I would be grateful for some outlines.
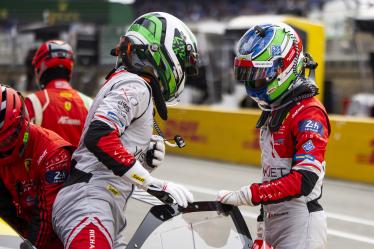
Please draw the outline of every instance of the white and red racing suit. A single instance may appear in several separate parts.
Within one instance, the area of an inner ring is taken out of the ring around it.
[[[130,73],[121,68],[116,71],[108,80],[97,95],[88,114],[83,131],[82,138],[77,150],[73,154],[73,160],[72,172],[67,184],[59,193],[56,199],[53,210],[53,222],[55,231],[63,242],[66,249],[84,248],[125,248],[121,236],[126,224],[124,213],[127,201],[135,187],[122,177],[134,164],[136,159],[145,164],[145,155],[152,135],[153,117],[153,104],[150,86],[146,83],[144,79],[135,74]]]
[[[272,133],[266,124],[261,129],[260,144],[262,152],[262,159],[263,179],[261,184],[252,184],[250,188],[252,193],[252,201],[255,205],[262,204],[264,209],[265,229],[265,240],[278,249],[289,249],[293,248],[304,249],[310,249],[325,248],[326,244],[327,229],[325,213],[318,201],[322,194],[322,183],[325,173],[325,153],[330,131],[329,119],[323,106],[315,97],[302,100],[292,107],[278,130]]]
[[[89,97],[73,89],[69,83],[69,82],[64,79],[57,79],[48,83],[44,89],[28,95],[25,100],[25,104],[29,113],[30,120],[34,123],[55,132],[67,141],[77,147],[84,124],[89,108],[92,103],[92,99]]]
[[[52,131],[30,124],[29,138],[23,157],[15,159],[12,163],[2,164],[0,159],[0,216],[5,220],[18,232],[32,243],[39,249],[59,249],[64,247],[52,229],[52,224],[51,220],[53,203],[58,192],[63,186],[63,184],[69,174],[71,158],[73,147],[59,136]]]

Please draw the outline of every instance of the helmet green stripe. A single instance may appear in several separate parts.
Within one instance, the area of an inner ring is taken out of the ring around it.
[[[157,17],[148,15],[150,16],[145,16],[144,19],[148,20],[147,24],[149,25],[145,26],[143,20],[142,24],[138,23],[133,24],[129,29],[129,31],[132,31],[137,32],[143,36],[147,41],[150,44],[155,44],[160,45],[162,29],[162,23]],[[159,65],[160,61],[160,56],[159,52],[155,51],[157,52],[153,52],[153,57],[157,65]]]
[[[290,85],[291,83],[296,77],[292,74],[287,80],[280,85],[278,87],[278,80],[274,80],[268,87],[268,89],[272,89],[273,86],[276,86],[275,91],[269,94],[269,98],[270,100],[274,100],[278,98],[279,96],[283,94]]]
[[[144,15],[136,19],[130,27],[126,36],[134,44],[133,49],[130,49],[131,53],[122,53],[122,60],[129,71],[137,73],[143,73],[154,77],[160,85],[165,100],[170,101],[180,95],[184,87],[183,83],[186,77],[186,73],[197,72],[197,60],[198,56],[197,52],[196,39],[188,27],[181,21],[177,18],[167,13],[161,12],[152,12]],[[187,48],[187,44],[191,45],[193,49]]]

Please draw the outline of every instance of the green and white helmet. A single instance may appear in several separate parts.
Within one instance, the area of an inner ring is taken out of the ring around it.
[[[139,74],[151,77],[156,80],[159,84],[162,95],[165,101],[169,102],[175,99],[180,95],[184,88],[184,84],[187,74],[194,75],[198,73],[198,68],[197,64],[198,56],[196,38],[188,27],[180,20],[174,16],[167,13],[159,12],[151,12],[143,15],[136,19],[131,25],[125,35],[121,38],[118,55],[122,58],[123,63],[128,71]]]
[[[304,55],[302,42],[295,30],[282,22],[277,24],[263,24],[255,26],[248,30],[239,40],[234,64],[235,76],[238,81],[244,83],[248,94],[251,97],[261,105],[270,105],[281,99],[289,93],[299,77],[303,72],[303,67]]]

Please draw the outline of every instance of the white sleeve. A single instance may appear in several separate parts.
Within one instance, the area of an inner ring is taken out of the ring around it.
[[[90,97],[80,92],[78,92],[78,93],[82,100],[84,104],[86,109],[88,110],[86,111],[89,111],[91,106],[93,102],[93,99]]]
[[[135,83],[117,84],[115,88],[109,91],[107,95],[103,99],[96,110],[94,117],[92,121],[99,120],[106,123],[111,127],[117,130],[119,135],[122,135],[125,130],[131,123],[135,119],[139,117],[146,111],[149,106],[151,96],[147,86],[145,84],[147,83],[140,83]]]

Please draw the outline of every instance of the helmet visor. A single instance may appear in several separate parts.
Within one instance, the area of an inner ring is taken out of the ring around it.
[[[273,61],[253,61],[247,60],[240,58],[235,58],[235,66],[234,64],[235,72],[235,79],[254,89],[260,89],[267,86],[270,83],[282,72],[282,67],[283,63],[281,58]]]

